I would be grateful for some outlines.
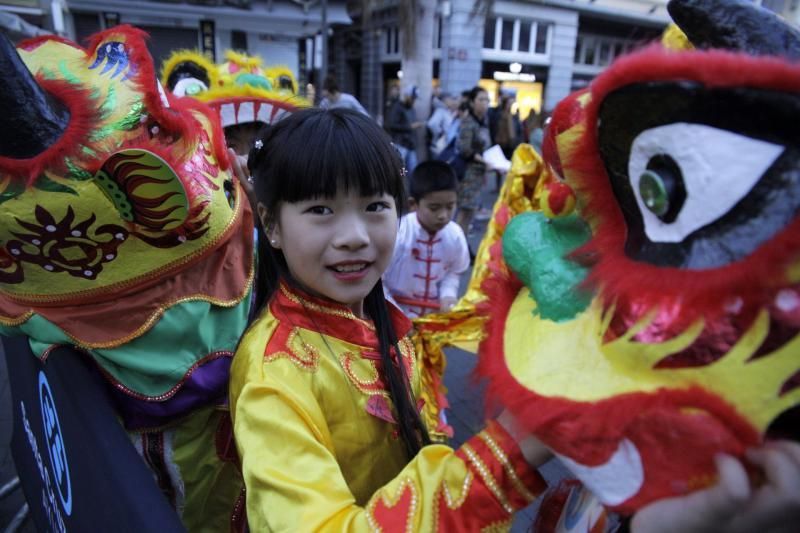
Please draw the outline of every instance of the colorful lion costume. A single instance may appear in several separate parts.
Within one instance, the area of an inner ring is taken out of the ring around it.
[[[547,444],[606,507],[627,514],[652,501],[705,487],[715,480],[714,454],[723,452],[739,456],[770,434],[786,436],[786,428],[796,428],[800,390],[800,144],[797,129],[800,111],[800,39],[797,31],[748,1],[672,0],[668,10],[685,35],[672,27],[664,42],[618,60],[586,89],[567,98],[555,108],[543,145],[543,159],[527,144],[518,148],[480,250],[468,292],[452,313],[424,318],[416,323],[433,358],[442,345],[480,341],[479,372],[489,380],[488,396],[509,409],[526,428]],[[673,50],[675,42],[691,43],[695,49]]]
[[[228,50],[225,55],[226,61],[215,66],[207,57],[196,51],[181,50],[176,52],[163,63],[161,70],[162,84],[177,96],[190,96],[208,104],[218,112],[223,128],[252,123],[268,125],[300,107],[307,107],[311,104],[298,95],[297,83],[291,71],[285,66],[262,67],[262,59]]]
[[[120,418],[189,530],[227,530],[242,486],[230,443],[230,424],[225,404],[230,361],[247,319],[254,271],[252,217],[247,201],[229,169],[222,130],[209,108],[195,101],[168,97],[157,81],[143,32],[124,26],[94,35],[85,49],[55,36],[22,42],[16,50],[2,38],[2,104],[9,122],[0,133],[0,318],[3,334],[27,334],[34,353],[44,360],[55,345],[71,344],[88,353],[114,392]]]

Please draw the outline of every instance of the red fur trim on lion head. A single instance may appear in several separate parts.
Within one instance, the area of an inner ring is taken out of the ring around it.
[[[608,93],[627,85],[651,81],[692,80],[710,87],[754,87],[798,94],[800,90],[800,66],[774,58],[755,57],[722,51],[690,52],[673,53],[655,46],[618,61],[591,85],[591,100],[583,110],[586,130],[571,152],[569,159],[561,159],[566,174],[578,193],[583,207],[582,214],[592,225],[594,237],[582,250],[597,254],[598,262],[591,271],[589,282],[600,289],[604,301],[609,304],[618,299],[648,302],[655,306],[662,303],[681,302],[696,316],[712,317],[721,313],[723,304],[729,297],[740,296],[750,303],[765,305],[774,295],[774,291],[787,283],[786,270],[798,257],[800,246],[800,219],[796,219],[770,240],[744,259],[724,267],[706,270],[693,270],[661,267],[632,260],[624,252],[627,229],[599,151],[597,125],[599,109]],[[574,112],[572,99],[567,105]]]

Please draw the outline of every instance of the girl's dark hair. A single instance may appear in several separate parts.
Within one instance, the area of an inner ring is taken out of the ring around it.
[[[267,231],[275,221],[281,202],[292,203],[316,197],[334,197],[341,186],[345,192],[352,189],[362,195],[389,194],[394,198],[400,216],[403,212],[405,193],[402,160],[383,130],[370,118],[358,112],[339,108],[327,110],[309,109],[298,111],[261,131],[258,137],[262,148],[251,150],[248,161],[258,202],[267,209],[266,228],[259,219],[257,305],[262,309],[268,304],[282,280],[291,285],[298,285],[290,274],[282,252],[268,245]],[[380,279],[364,300],[364,310],[374,323],[380,349],[384,378],[398,415],[399,428],[410,458],[416,455],[422,446],[430,442],[426,429],[419,415],[402,359]],[[393,364],[392,348],[396,354],[397,364]]]

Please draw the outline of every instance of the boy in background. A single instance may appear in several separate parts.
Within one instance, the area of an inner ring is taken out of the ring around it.
[[[392,262],[382,278],[386,293],[409,317],[413,318],[432,312],[449,310],[457,300],[460,278],[470,265],[468,245],[462,229],[451,220],[456,208],[458,182],[454,170],[444,161],[426,161],[416,167],[411,176],[409,205],[412,211],[401,219]]]

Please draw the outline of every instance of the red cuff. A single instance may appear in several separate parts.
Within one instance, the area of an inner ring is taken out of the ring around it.
[[[481,480],[503,509],[510,514],[526,506],[545,491],[547,485],[540,473],[526,462],[516,441],[496,422],[491,421],[484,430],[469,440],[456,452],[469,466],[476,476],[476,480]]]

